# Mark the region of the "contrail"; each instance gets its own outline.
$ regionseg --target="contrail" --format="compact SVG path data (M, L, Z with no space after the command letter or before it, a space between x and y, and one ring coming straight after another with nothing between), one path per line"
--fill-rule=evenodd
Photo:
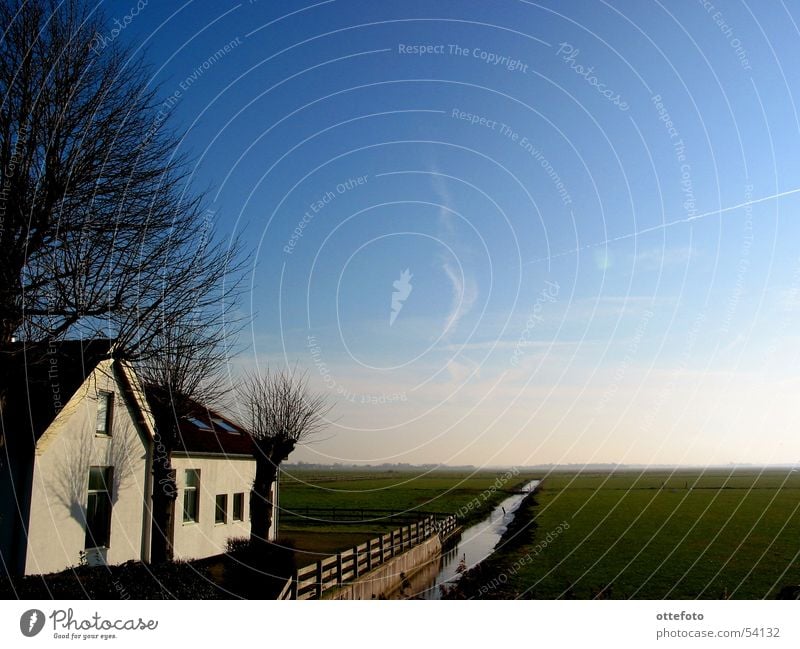
M608 244L628 239L652 232L665 229L672 226L689 223L697 220L735 210L748 206L794 194L800 193L800 188L786 191L723 208L661 224L599 242L581 246L571 250L565 251L523 262L523 266L541 262L577 253L583 250L604 246Z

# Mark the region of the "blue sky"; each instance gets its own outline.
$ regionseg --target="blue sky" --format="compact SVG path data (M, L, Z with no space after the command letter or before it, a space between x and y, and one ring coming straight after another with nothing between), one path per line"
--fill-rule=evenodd
M796 102L800 79L799 3L689 2L356 2L337 0L328 2L186 2L106 5L107 14L128 25L116 36L143 50L176 127L189 129L181 148L197 160L193 183L207 188L219 231L242 234L256 248L245 309L254 322L231 369L296 363L308 371L312 385L338 402L326 436L291 456L306 461L528 464L552 462L721 463L800 462L796 400L800 272L798 234L800 122Z

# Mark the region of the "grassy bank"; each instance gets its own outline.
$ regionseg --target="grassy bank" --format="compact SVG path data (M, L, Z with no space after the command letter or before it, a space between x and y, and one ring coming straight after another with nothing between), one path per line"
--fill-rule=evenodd
M741 599L786 596L792 586L800 584L800 474L785 471L683 472L672 474L663 472L600 474L550 474L536 497L519 508L515 531L489 560L465 579L459 596L490 598L524 597L529 598L734 598Z
M471 473L456 471L370 471L344 470L287 471L282 474L280 498L281 507L280 542L298 549L298 565L314 561L323 556L359 544L376 535L406 524L403 520L426 512L459 513L462 525L469 525L483 518L507 495L537 476L520 472L494 471ZM288 516L293 512L304 513L308 507L310 511L318 509L365 509L365 518L373 518L362 522L324 523L311 517L303 519ZM369 510L386 510L397 514L382 515L376 521Z

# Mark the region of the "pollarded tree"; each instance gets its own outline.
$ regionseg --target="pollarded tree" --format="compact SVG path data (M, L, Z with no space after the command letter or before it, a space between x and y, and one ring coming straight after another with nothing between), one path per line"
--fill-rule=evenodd
M196 408L197 403L208 405L216 404L222 399L224 382L221 375L227 358L227 345L230 322L222 317L217 319L207 316L201 320L187 319L181 322L168 324L159 332L158 341L159 354L145 359L138 364L155 425L152 471L153 477L152 511L151 560L156 563L172 559L171 532L174 522L174 506L177 495L177 486L172 464L172 456L179 438L179 422Z
M277 477L280 464L285 460L298 444L312 441L324 428L328 422L327 416L332 407L325 395L312 394L308 388L307 374L298 374L296 370L283 369L279 371L268 371L249 375L242 381L237 390L239 419L254 437L256 448L256 474L250 497L251 517L251 543L262 543L267 541L268 533L272 523L273 493L272 486Z

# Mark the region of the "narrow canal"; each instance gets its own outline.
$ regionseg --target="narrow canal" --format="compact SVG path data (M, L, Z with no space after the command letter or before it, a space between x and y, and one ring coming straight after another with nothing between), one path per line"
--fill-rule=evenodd
M520 492L506 498L495 508L487 518L463 531L460 540L441 557L441 561L424 568L410 578L406 586L394 596L398 598L437 599L441 597L441 585L447 586L455 582L463 571L473 567L491 555L506 529L509 523L513 520L516 510L529 492L537 487L540 480L534 480L525 485Z

